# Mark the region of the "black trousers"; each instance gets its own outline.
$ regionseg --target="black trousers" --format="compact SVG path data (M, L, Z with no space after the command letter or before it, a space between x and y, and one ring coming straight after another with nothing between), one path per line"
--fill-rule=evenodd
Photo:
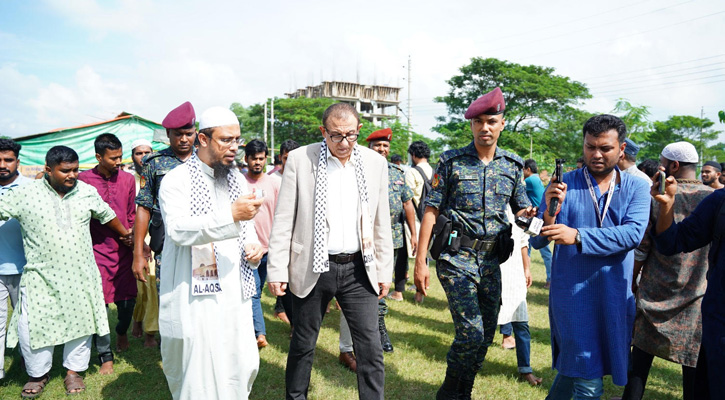
M638 400L642 399L650 370L653 362L654 356L633 345L631 355L631 370L628 374L628 381L623 395L621 400ZM707 389L707 385L696 385L696 368L686 366L682 365L683 387L683 400L705 399L709 396L702 397L701 389ZM700 364L698 361L698 369Z
M117 335L126 335L126 334L131 322L136 302L135 298L131 299L125 300L115 302L117 308L118 322L115 328ZM103 336L93 335L96 343L96 346L100 362L111 361L113 360L113 355L111 347L111 339L110 333ZM106 309L108 310L108 305L106 305Z
M384 368L382 348L378 328L378 302L377 295L368 278L361 256L359 254L352 263L340 264L330 261L329 271L321 274L313 290L308 296L301 298L288 293L293 299L295 315L293 336L291 340L286 369L286 399L291 400L307 399L309 384L315 349L321 324L325 313L327 303L335 296L347 319L351 332L354 350L357 357L357 371L359 398L367 400L384 399Z
M407 281L406 275L408 271L408 265L407 245L404 239L403 247L394 250L395 252L394 277L394 291L400 292L404 292Z
M284 312L287 316L290 321L290 325L294 328L295 320L294 322L295 317L294 304L291 292L287 289L285 296L276 296L275 311L276 313L280 313Z

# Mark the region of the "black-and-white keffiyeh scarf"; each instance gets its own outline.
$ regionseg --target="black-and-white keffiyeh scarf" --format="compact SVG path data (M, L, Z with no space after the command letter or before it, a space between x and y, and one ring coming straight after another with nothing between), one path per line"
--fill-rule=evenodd
M209 192L215 188L209 188L203 177L201 167L201 162L195 152L187 162L191 177L191 202L190 206L192 215L196 216L208 214L212 208L212 202ZM253 271L246 259L246 253L243 246L246 242L247 223L251 225L252 221L240 221L241 225L241 235L237 240L239 251L241 257L240 264L243 295L243 298L247 299L251 298L256 292L256 286ZM240 186L233 171L230 171L227 176L227 181L229 185L229 192L230 204L243 194ZM215 259L219 260L217 252L217 246L213 246Z
M329 257L327 247L327 234L326 230L327 218L327 194L328 190L327 155L327 142L323 140L320 151L315 186L314 242L313 247L313 273L323 273L329 271ZM354 165L360 200L361 214L361 233L363 258L366 268L371 268L374 261L374 249L371 217L370 219L368 189L364 172L364 167L358 146L354 145L351 160Z

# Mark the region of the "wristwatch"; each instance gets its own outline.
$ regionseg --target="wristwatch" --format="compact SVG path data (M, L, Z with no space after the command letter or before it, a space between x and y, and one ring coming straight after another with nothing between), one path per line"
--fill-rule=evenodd
M577 232L575 238L575 244L581 244L581 236L579 231L577 229Z

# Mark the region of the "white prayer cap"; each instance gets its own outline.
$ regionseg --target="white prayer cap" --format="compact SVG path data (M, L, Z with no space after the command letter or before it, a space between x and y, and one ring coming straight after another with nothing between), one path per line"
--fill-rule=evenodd
M152 145L150 141L142 138L143 139L138 139L132 142L131 146L131 150L132 150L140 146L147 146L152 149Z
M666 146L661 152L661 156L669 160L674 161L690 163L697 163L699 159L697 151L694 145L688 142L682 141L680 142L672 143Z
M208 128L231 125L240 125L237 116L232 111L224 107L219 106L215 107L211 107L203 112L199 119L199 131Z

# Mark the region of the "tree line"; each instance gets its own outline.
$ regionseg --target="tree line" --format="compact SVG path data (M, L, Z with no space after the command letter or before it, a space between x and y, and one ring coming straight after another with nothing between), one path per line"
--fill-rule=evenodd
M498 145L518 154L524 158L532 158L545 168L552 168L555 158L564 158L573 166L582 153L582 127L585 121L595 114L608 113L619 116L626 123L630 139L642 146L637 160L648 158L658 160L661 149L669 143L685 140L692 143L703 155L703 160L725 160L725 143L716 143L721 131L715 129L715 121L688 115L674 115L662 121L652 121L649 106L632 104L627 99L619 99L614 109L593 113L582 109L584 101L592 97L586 84L555 73L554 68L532 65L522 65L498 59L476 57L459 69L459 73L447 80L448 93L433 100L446 105L447 115L437 117L433 130L438 134L438 138L429 138L412 131L413 140L423 140L432 148L432 162L436 162L438 154L447 149L465 146L471 141L470 126L463 116L469 104L481 95L498 86L504 92L506 103L506 127L499 140ZM334 100L319 98L279 98L275 100L274 134L276 147L286 139L292 139L303 145L320 141L320 116ZM234 102L230 108L236 113L242 125L242 136L247 140L262 138L264 119L264 104L254 104L246 107ZM405 156L408 144L409 127L395 118L382 122L383 126L390 126L394 132L390 153ZM362 144L368 134L379 128L364 120L360 135ZM719 118L721 123L725 123L725 112L720 111Z

